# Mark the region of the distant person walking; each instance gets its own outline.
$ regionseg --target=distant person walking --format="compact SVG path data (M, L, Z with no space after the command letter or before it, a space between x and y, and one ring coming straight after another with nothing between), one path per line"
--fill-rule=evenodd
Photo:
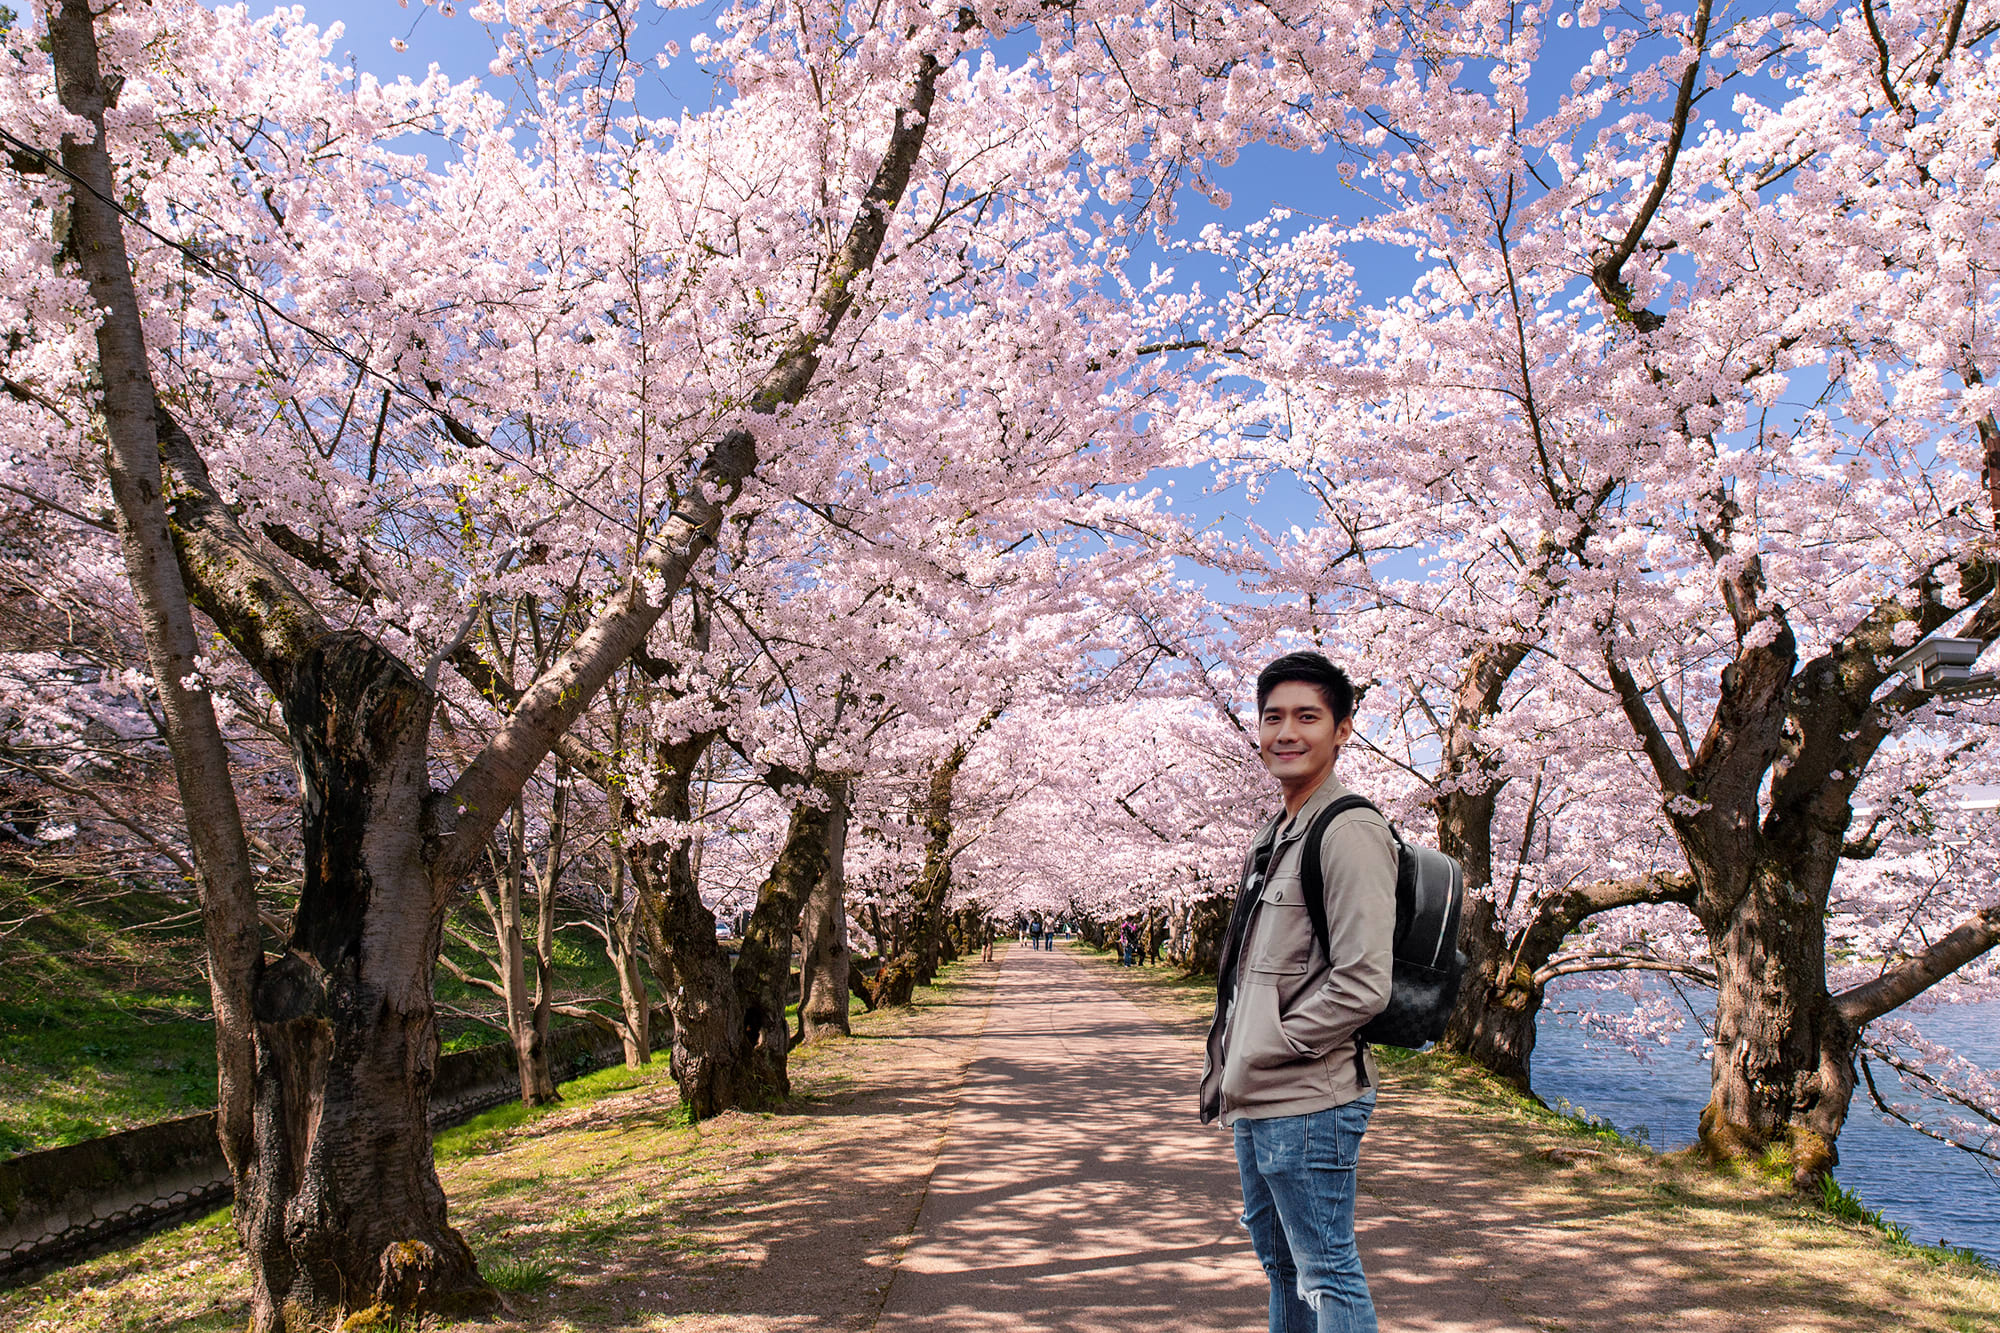
M1118 939L1121 957L1121 964L1126 967L1132 967L1135 962L1138 940L1138 928L1134 919L1128 916L1121 923L1118 933Z
M1384 1008L1390 995L1398 854L1386 821L1372 809L1350 809L1331 820L1319 847L1327 925L1325 953L1314 939L1302 885L1304 835L1330 803L1351 793L1331 773L1354 728L1352 687L1345 673L1318 653L1293 653L1271 662L1257 678L1259 757L1282 790L1285 808L1260 828L1242 865L1238 899L1222 945L1215 1016L1208 1036L1200 1096L1200 1120L1231 1126L1243 1197L1243 1219L1269 1283L1269 1333L1377 1333L1377 1319L1353 1236L1359 1149L1376 1099L1377 1069L1356 1032Z

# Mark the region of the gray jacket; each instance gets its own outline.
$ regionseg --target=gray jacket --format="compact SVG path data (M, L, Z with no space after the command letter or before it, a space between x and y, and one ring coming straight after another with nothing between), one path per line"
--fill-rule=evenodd
M1321 846L1330 958L1322 956L1312 936L1301 880L1304 833L1328 805L1351 791L1330 775L1292 819L1281 812L1261 829L1239 873L1239 896L1248 886L1257 846L1279 829L1263 885L1241 934L1233 998L1219 1005L1208 1036L1200 1099L1202 1122L1308 1114L1352 1101L1376 1085L1375 1063L1358 1048L1353 1034L1387 1006L1391 986L1397 859L1394 842L1384 818L1367 808L1347 811L1329 825Z

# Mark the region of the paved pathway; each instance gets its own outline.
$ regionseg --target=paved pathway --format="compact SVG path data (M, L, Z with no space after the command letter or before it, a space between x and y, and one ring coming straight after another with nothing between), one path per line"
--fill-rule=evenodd
M1266 1284L1237 1219L1240 1201L1227 1135L1197 1123L1193 1109L1200 1053L1098 980L1071 953L1009 950L984 1030L911 1242L889 1291L878 1333L912 1333L916 1330L1060 1330L1064 1333L1203 1333L1263 1328Z

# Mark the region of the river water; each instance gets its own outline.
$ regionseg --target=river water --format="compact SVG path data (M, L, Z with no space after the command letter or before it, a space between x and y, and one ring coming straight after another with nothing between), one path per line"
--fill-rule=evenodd
M1885 1119L1869 1103L1865 1087L1856 1096L1839 1142L1840 1163L1834 1177L1868 1207L1906 1228L1915 1242L1969 1247L2000 1265L2000 1185L1973 1157ZM1549 1004L1540 1020L1532 1066L1534 1090L1551 1105L1561 1099L1629 1134L1639 1130L1653 1147L1663 1151L1691 1144L1709 1092L1709 1065L1682 1040L1656 1049L1642 1062L1625 1050L1590 1037L1554 1011L1562 1008L1560 981L1550 987ZM2000 1002L1941 1007L1933 1013L1909 1017L1925 1035L1986 1068L2000 1067ZM1684 1036L1699 1037L1691 1023ZM1616 998L1594 995L1596 1004Z

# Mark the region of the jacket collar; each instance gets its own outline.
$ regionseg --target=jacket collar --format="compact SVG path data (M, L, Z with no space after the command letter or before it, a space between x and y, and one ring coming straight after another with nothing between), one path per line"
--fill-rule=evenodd
M1285 847L1303 835L1322 811L1335 801L1352 793L1331 771L1316 790L1312 793L1296 815L1288 820L1281 808L1273 821L1280 830L1274 850Z

